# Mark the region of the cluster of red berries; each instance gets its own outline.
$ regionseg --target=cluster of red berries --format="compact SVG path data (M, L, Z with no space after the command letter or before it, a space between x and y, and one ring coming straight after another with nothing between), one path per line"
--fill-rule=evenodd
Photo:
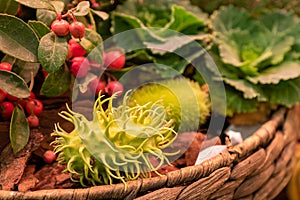
M74 20L70 25L69 22L61 18L61 16L58 16L58 18L52 22L51 26L51 30L58 36L63 36L61 37L67 36L69 32L75 38L79 38L79 39L83 37L85 33L85 25L81 22Z
M99 70L105 70L105 68L116 70L122 69L125 65L125 54L120 50L114 50L107 52L103 53L103 64L99 64L92 61L85 57L85 50L75 41L71 39L69 42L69 50L70 54L68 56L71 60L70 72L77 78L84 78L90 72L99 72ZM89 83L89 88L94 91L97 96L101 90L101 94L106 94L110 96L116 92L121 92L125 89L122 84L113 78L107 80L96 78Z
M68 41L68 54L66 59L70 61L70 71L76 78L80 79L86 77L89 72L97 72L104 69L118 70L122 69L125 65L126 60L125 55L120 49L108 51L103 53L103 63L101 64L96 63L86 57L86 50L74 39L81 39L84 35L85 31L85 27L83 23L76 21L75 17L71 15L74 21L70 24L66 20L62 19L62 16L58 15L57 19L51 23L51 30L58 36L67 36L70 31L73 38ZM95 95L98 95L101 90L101 94L106 94L110 96L116 92L122 92L124 89L123 85L115 79L104 80L102 79L96 78L90 82L89 87L92 91L95 91Z
M38 116L42 113L43 107L43 105L41 101L37 99L34 93L30 91L30 95L28 98L24 99L20 99L16 97L11 95L5 91L1 89L0 90L0 118L5 121L10 119L12 115L14 108L19 105L20 106L26 111L28 123L31 128L40 126L39 125L39 120ZM0 62L0 70L12 71L12 65L6 62L2 62L1 64Z

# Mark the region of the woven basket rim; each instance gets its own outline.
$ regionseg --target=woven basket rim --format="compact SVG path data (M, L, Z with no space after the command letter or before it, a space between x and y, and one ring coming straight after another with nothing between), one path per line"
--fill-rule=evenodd
M169 172L164 175L155 177L142 179L142 178L132 181L127 181L126 186L122 183L110 185L102 185L85 188L67 189L48 189L24 192L16 191L8 191L0 190L0 196L6 196L24 197L24 195L40 197L45 196L51 197L54 190L57 193L61 193L62 195L73 196L74 193L87 193L110 194L116 193L121 194L128 194L132 190L137 190L141 193L150 190L154 190L163 187L172 187L176 185L190 182L207 176L216 170L221 168L228 167L233 163L237 161L246 154L257 149L262 145L266 145L273 137L271 129L274 129L282 124L288 110L287 108L280 108L273 114L269 120L262 124L262 126L240 144L231 147L226 151L198 165L185 167L177 170Z

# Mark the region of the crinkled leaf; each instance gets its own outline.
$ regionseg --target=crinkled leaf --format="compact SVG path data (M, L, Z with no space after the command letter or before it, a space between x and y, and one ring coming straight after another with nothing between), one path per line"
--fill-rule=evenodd
M18 18L14 16L4 14L0 14L0 50L6 54L10 55L19 59L30 62L37 62L37 48L39 43L38 38L34 32L25 22Z
M173 5L171 8L172 11L171 18L168 24L167 24L163 27L165 28L173 30L184 33L185 34L191 35L196 34L200 31L199 30L205 26L205 23L200 19L191 13L186 10L182 7L181 6Z
M278 104L290 107L299 102L300 102L300 79L298 76L298 78L285 81L281 81L277 84L263 85L263 89L267 95L268 93L269 98L269 102L273 104Z
M2 70L0 70L0 88L12 95L19 98L26 98L29 96L30 92L28 87L25 81L18 75L16 73Z
M92 13L96 14L98 16L103 20L107 20L109 18L109 14L105 12L96 10L90 9Z
M183 35L178 35L180 36L176 36L168 37L165 42L160 43L156 43L145 41L144 43L148 49L149 49L155 54L160 54L162 55L168 52L176 52L174 51L190 43L195 41L194 37L190 37Z
M258 76L254 77L247 77L247 79L255 84L261 83L262 84L276 84L280 82L281 80L285 80L292 79L296 78L300 76L300 63L298 62L285 62L283 64L269 68L261 72Z
M44 23L40 21L37 21L29 20L28 23L30 26L35 32L38 36L40 38L41 38L45 35L50 32L50 28Z
M23 149L26 145L27 144L29 139L30 131L29 125L24 112L19 106L16 106L14 109L11 120L10 125L10 140L12 148L14 153L16 153Z
M247 99L251 99L256 98L261 95L261 92L258 91L258 88L257 88L253 85L245 80L241 79L230 79L224 78L225 83L233 87L237 90L243 93L243 97Z
M259 102L254 99L247 99L243 98L243 94L229 87L226 87L226 107L227 105L226 115L231 116L235 113L243 113L252 112L256 110Z
M246 10L238 8L231 6L224 6L214 12L211 17L211 21L212 23L213 29L217 34L217 36L222 37L222 35L227 36L225 35L230 34L235 31L248 30L250 29L248 28L253 28L252 25L250 17Z
M39 63L35 63L27 62L21 60L17 60L14 66L14 70L18 75L24 79L24 81L28 83L30 80L31 82L31 72L34 77L35 77L39 70L40 66L40 64Z
M62 67L61 68L54 72L48 74L48 75L43 83L40 93L43 95L50 97L54 97L59 96L63 94L70 89L71 81L71 76L69 72Z
M40 43L38 49L38 57L39 61L44 69L48 72L53 72L60 68L64 63L67 55L68 53L68 45L66 39L67 38L56 36L52 31L41 38Z
M89 13L90 5L89 1L82 1L76 6L76 10L74 11L74 15L77 16L84 16L88 14Z
M52 5L50 0L14 0L17 2L31 8L38 9L44 9L51 10L55 11L55 9L53 5Z
M4 13L14 15L17 13L18 9L18 3L14 0L0 0L0 13Z
M133 16L139 18L139 20L147 26L156 27L163 27L170 19L171 10L170 9L170 4L174 3L174 1L164 0L146 0L141 4L140 2L133 0L130 0L126 1L121 5L117 7L117 12Z

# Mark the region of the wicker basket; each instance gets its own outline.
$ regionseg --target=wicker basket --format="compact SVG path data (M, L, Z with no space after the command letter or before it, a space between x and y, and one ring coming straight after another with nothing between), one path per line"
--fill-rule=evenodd
M45 190L33 191L24 193L11 191L0 191L0 199L81 199L137 199L141 200L156 199L166 199L170 200L175 199L244 199L273 199L280 193L287 184L290 178L295 161L294 154L298 131L298 106L288 110L283 108L279 110L251 136L242 143L233 147L229 147L227 151L199 165L195 166L186 167L179 170L170 172L163 176L137 180L128 182L126 190L123 184L97 186L84 189L67 189Z

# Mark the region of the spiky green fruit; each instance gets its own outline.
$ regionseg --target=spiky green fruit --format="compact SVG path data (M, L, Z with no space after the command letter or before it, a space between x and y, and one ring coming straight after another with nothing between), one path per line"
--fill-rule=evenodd
M167 156L177 154L175 153L166 153L162 150L169 146L175 139L177 134L172 128L172 120L167 121L164 107L156 103L150 105L137 105L130 107L128 105L128 93L126 93L122 102L118 107L113 107L113 100L118 94L114 94L112 97L105 99L101 96L97 99L94 105L93 119L89 121L81 114L73 112L69 109L60 113L61 116L74 124L74 128L72 132L68 133L57 124L52 135L56 137L55 141L52 144L56 153L58 154L58 162L66 164L66 170L70 172L72 180L78 181L83 185L88 185L111 184L120 181L134 180L142 175L146 176L152 171L156 171L164 164L169 162ZM161 162L157 165L153 165L150 160L154 156ZM107 109L103 109L104 103L108 103Z
M134 90L130 98L131 105L139 104L143 105L150 102L154 103L159 101L160 104L164 106L167 112L167 119L175 119L175 130L179 132L194 131L198 129L201 124L205 123L206 119L210 114L210 102L208 93L202 90L201 89L198 83L186 78L179 78L177 79L170 79L152 83L146 84Z

